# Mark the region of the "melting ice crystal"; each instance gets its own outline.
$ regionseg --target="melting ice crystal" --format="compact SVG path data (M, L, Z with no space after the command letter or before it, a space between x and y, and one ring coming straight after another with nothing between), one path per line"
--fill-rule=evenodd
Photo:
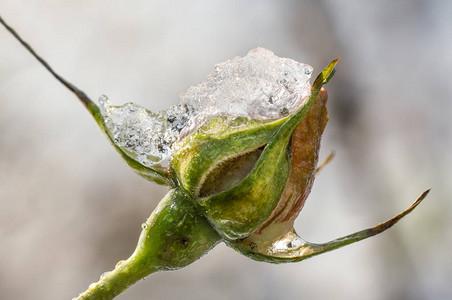
M167 110L154 113L132 103L128 103L122 106L112 106L108 99L103 95L99 100L100 108L109 133L115 144L132 157L144 165L150 167L165 164L169 161L175 142L180 139L195 131L211 118L221 116L231 120L241 117L260 120L277 119L288 115L295 111L309 94L310 90L310 78L312 71L312 67L287 58L281 58L274 55L271 51L261 48L252 49L245 57L237 57L215 66L214 71L199 85L192 87L183 95L181 104L171 107Z

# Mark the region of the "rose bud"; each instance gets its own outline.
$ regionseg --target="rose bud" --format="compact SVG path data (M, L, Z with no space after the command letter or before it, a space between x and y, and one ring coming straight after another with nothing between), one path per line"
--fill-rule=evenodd
M119 262L114 270L106 273L79 298L114 297L137 280L157 271L181 268L196 260L221 241L252 259L276 263L298 261L363 239L384 231L413 209L426 195L428 191L423 193L409 209L382 224L324 244L312 244L301 239L294 231L293 225L311 189L316 174L321 136L328 120L326 105L327 93L322 87L333 76L338 59L329 64L316 79L311 88L309 81L312 68L289 59L279 58L267 50L258 47L243 58L237 58L216 66L214 71L202 84L191 88L183 95L181 104L156 114L131 103L118 107L113 107L105 96L100 99L100 109L93 105L90 109L96 120L119 153L137 173L157 183L169 185L171 189L144 224L136 250L128 260Z

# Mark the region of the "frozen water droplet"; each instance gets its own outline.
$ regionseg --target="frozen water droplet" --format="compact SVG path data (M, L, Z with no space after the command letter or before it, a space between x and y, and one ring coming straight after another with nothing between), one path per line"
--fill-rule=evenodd
M108 272L104 272L100 277L101 280L107 277L110 273L111 272L106 271Z
M125 262L125 260L122 260L118 261L115 267L115 269L117 269L121 267Z
M271 247L270 251L274 253L279 253L284 252L291 249L298 248L302 247L305 242L305 241L300 238L295 232L289 232L284 236L280 239L273 243L272 247Z
M287 116L289 114L289 110L285 107L281 109L281 115L283 116Z
M142 223L141 227L144 231L145 230L148 228L148 225L145 223Z
M295 237L291 242L291 246L292 248L296 248L302 245L304 241L300 238L299 237Z

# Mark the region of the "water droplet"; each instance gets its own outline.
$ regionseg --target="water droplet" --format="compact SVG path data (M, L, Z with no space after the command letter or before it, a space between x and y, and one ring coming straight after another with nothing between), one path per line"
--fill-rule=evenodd
M89 285L89 289L94 289L96 287L97 283L92 283Z
M121 267L125 262L125 260L122 260L118 261L118 262L115 267L115 269L117 269Z
M104 106L108 100L108 98L104 95L103 95L99 97L98 101L101 106Z
M304 242L301 238L297 237L295 237L291 242L291 246L294 248L300 247L303 243Z
M145 223L142 223L141 227L144 231L145 230L148 228L148 225Z
M100 276L100 278L101 280L107 277L110 273L109 271L105 272Z

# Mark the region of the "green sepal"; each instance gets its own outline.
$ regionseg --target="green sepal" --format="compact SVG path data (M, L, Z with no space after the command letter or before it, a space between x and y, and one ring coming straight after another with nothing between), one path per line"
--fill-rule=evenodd
M202 208L205 215L217 230L219 232L227 238L232 240L245 237L257 228L262 222L266 220L275 207L283 191L290 172L290 161L289 156L286 150L287 146L281 143L271 151L264 151L250 174L236 186L228 190L206 198L200 199L199 203ZM268 160L273 163L264 163L263 160Z
M254 150L268 143L277 130L287 118L263 121L240 118L229 122L225 117L219 117L211 120L195 132L184 138L180 144L176 147L172 160L171 165L181 185L195 196L197 196L202 185L209 173L219 165L230 158L239 156Z
M293 132L308 113L318 94L323 84L331 78L339 58L330 63L317 77L311 89L311 94L296 113L291 116L278 130L266 146L255 166L248 176L235 186L218 194L201 199L199 203L208 219L219 232L228 239L232 240L244 238L250 234L268 218L277 205L286 184L290 171L290 164L288 146Z
M238 252L254 260L278 264L283 263L298 262L311 257L340 248L345 246L379 234L390 228L394 225L401 219L412 211L425 199L429 192L429 190L423 192L409 208L390 219L376 226L350 234L322 244L315 244L303 240L292 230L274 240L265 240L265 236L259 236L255 235L238 241L225 241L229 246Z

